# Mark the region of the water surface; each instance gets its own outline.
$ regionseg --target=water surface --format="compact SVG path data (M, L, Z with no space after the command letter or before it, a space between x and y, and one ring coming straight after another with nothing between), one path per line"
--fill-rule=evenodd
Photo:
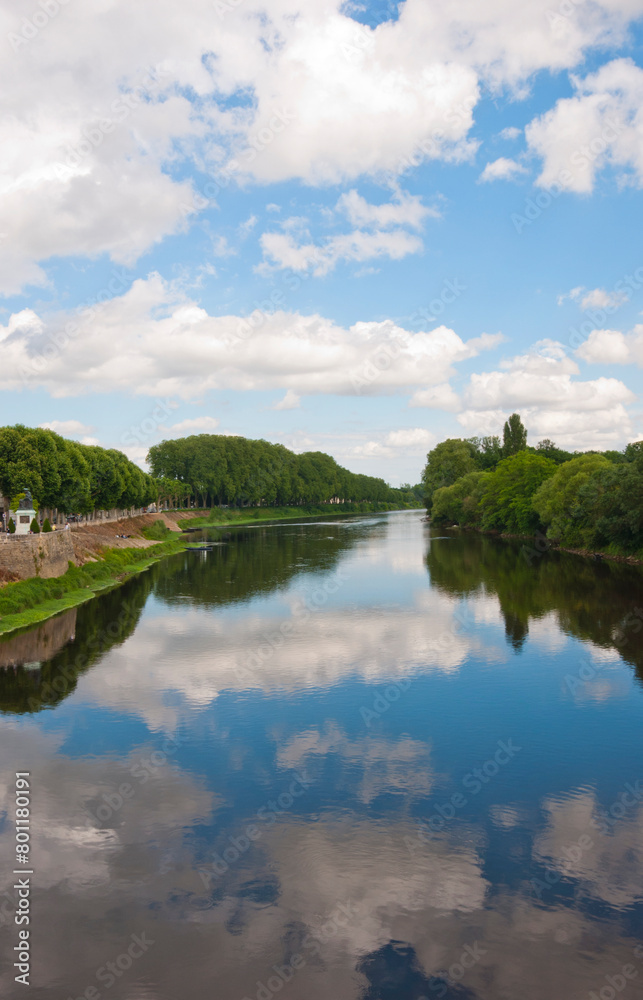
M0 814L0 909L10 917L14 861L12 788L15 770L33 773L32 997L45 1000L100 996L128 1000L336 1000L417 1000L434 997L508 1000L643 997L643 709L642 578L640 569L560 554L525 553L520 544L429 529L419 511L213 532L214 551L180 554L47 627L0 643L0 758L5 789ZM17 928L0 916L1 993L11 998L25 995L11 967Z

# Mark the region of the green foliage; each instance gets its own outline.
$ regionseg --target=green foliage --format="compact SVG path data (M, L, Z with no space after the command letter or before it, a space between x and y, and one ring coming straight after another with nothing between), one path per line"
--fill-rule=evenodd
M153 475L164 484L166 480L179 483L181 489L195 496L201 507L226 505L238 507L298 505L327 503L334 498L353 503L367 502L404 503L402 492L389 487L383 479L355 474L339 466L331 456L321 452L309 452L297 455L280 445L275 445L263 440L251 440L235 436L201 434L163 442L150 448L148 459Z
M613 465L608 459L599 454L588 453L574 458L559 466L555 474L543 483L533 498L533 506L547 532L549 538L560 540L563 544L573 546L583 546L587 539L587 525L581 517L579 505L579 491L595 473L603 469L610 469Z
M570 460L575 456L573 454L557 447L554 442L549 439L543 439L536 445L536 451L545 457L550 458L558 464L561 464Z
M482 507L482 527L486 530L494 529L504 531L520 533L531 533L539 527L539 518L532 504L532 498L543 482L554 474L556 466L552 460L530 451L520 450L513 456L503 459L489 476L485 484L485 489L480 502Z
M577 507L579 521L584 529L582 533L584 548L599 548L616 553L635 554L641 555L643 551L643 469L638 462L627 462L600 469L579 489Z
M516 454L527 447L527 432L518 413L513 413L504 424L502 453L505 458Z
M143 528L141 533L146 539L156 541L166 541L173 533L162 520L158 519L151 525Z
M484 437L474 437L466 440L473 446L478 466L484 470L490 470L494 468L503 457L501 441L498 436L486 436Z
M461 477L476 470L476 449L471 442L461 439L446 439L429 452L422 479L426 509L431 512L434 494L440 488L451 486Z
M9 518L8 529L9 533L11 534L15 533L16 529L16 526L13 518Z
M153 480L120 451L85 445L65 439L51 430L16 425L0 428L0 493L13 498L23 495L25 487L31 491L36 511L39 507L56 508L66 513L88 513L96 509L139 507L156 499L157 493Z
M22 500L26 495L25 491L23 490L11 497L10 504L12 510L16 511L19 505ZM39 509L39 505L36 499L32 497L33 505L33 509L37 512Z
M526 447L527 433L518 415L514 414L505 422L503 450L517 448L513 454L496 462L500 449L498 438L449 439L430 451L424 477L427 502L433 522L528 535L543 527L549 538L571 547L605 551L612 554L643 555L643 441L631 443L622 451L571 453L559 448L549 439L540 440L536 448Z
M40 534L40 529L39 524L37 518L34 517L31 522L30 529L33 534Z
M48 533L53 531L52 527L48 518L45 518L42 529L43 533Z
M481 523L482 511L480 504L490 473L478 470L467 474L456 481L453 485L439 489L434 493L431 518L435 523L454 524L462 526L477 526Z

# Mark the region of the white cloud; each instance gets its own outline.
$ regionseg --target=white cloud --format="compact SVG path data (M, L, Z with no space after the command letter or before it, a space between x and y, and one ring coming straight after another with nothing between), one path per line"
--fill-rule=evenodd
M62 315L50 317L46 326L31 322L16 329L0 342L0 388L44 387L55 396L81 395L90 392L128 391L138 394L198 399L207 389L281 389L298 394L334 393L350 395L377 395L405 392L447 382L456 364L496 345L498 337L485 335L466 342L444 325L427 332L409 333L390 321L354 323L348 330L318 315L277 312L272 315L261 313L256 324L237 316L212 316L155 273L144 280L137 280L125 294L73 317Z
M387 435L386 442L390 447L407 449L421 453L425 452L427 448L435 441L435 434L424 428L406 428L391 432Z
M276 403L272 408L277 411L282 411L291 410L299 408L301 402L300 397L291 389L289 389L283 398Z
M406 428L390 432L378 440L368 440L354 446L348 453L350 459L381 458L393 459L402 455L424 456L431 447L435 444L437 439L434 433L424 428Z
M420 196L412 196L406 192L397 191L394 201L378 205L370 204L353 188L339 198L336 209L346 214L353 226L380 229L389 229L395 226L404 226L420 230L427 216L439 217L439 212L424 205Z
M583 344L576 351L577 356L589 363L600 364L635 364L643 368L643 325L638 325L628 334L624 334L620 331L605 329L594 330Z
M518 128L514 126L510 126L505 128L499 133L499 137L503 139L508 141L512 141L518 138L522 133L522 129Z
M202 416L195 418L189 418L168 427L162 428L164 432L169 433L173 436L183 436L187 434L198 433L207 433L214 432L219 426L219 420L210 416Z
M543 69L558 71L579 65L588 49L602 43L617 44L625 37L628 21L640 14L640 0L605 0L580 7L558 32L547 19L549 0L529 0L518 7L509 0L457 0L441 7L414 0L399 5L398 18L370 28L351 19L341 0L305 3L300 0L246 0L220 18L209 0L188 0L179 8L169 0L143 0L134 7L124 0L84 7L82 17L65 5L30 42L21 37L22 11L6 8L1 16L5 55L0 66L0 141L3 149L0 263L3 292L12 294L25 284L46 282L41 263L53 256L106 254L120 263L131 263L157 241L181 228L184 221L218 191L196 200L190 180L182 180L193 166L210 175L226 168L220 187L247 178L264 183L298 178L307 184L336 183L361 177L399 177L416 157L460 162L471 158L479 144L469 136L482 85L524 96L531 76ZM641 174L640 111L641 72L629 60L618 60L579 84L579 95L530 126L530 144L546 161L540 183L549 184L568 146L592 140L613 115L627 124L608 149L612 161ZM579 191L590 188L593 167L571 186Z
M531 122L525 130L529 149L543 159L543 168L537 182L544 188L557 186L564 190L587 193L593 190L597 174L608 164L617 169L622 180L630 179L640 186L643 182L643 71L630 59L616 59L584 79L573 77L576 96L559 100L553 109Z
M556 440L559 445L573 450L614 446L624 442L633 429L626 407L636 398L624 383L616 379L603 377L587 381L572 379L579 372L576 363L565 355L562 345L549 341L541 341L527 354L504 361L501 370L472 374L464 394L464 411L458 415L458 421L471 433L499 433L506 418L513 411L519 411L533 441L546 436Z
M402 230L367 232L357 230L349 233L329 238L321 246L314 243L300 243L289 233L264 233L260 239L265 262L261 269L265 272L275 268L287 268L302 272L311 270L315 276L322 276L332 271L338 262L361 262L384 257L395 260L399 260L410 254L419 252L424 248L421 239Z
M593 309L604 309L613 310L619 307L629 300L629 293L624 289L616 288L610 291L600 288L589 290L583 286L579 286L572 289L567 293L557 296L557 303L561 306L566 299L579 302L580 308L584 310Z
M90 445L99 445L99 439L91 434L94 428L86 425L77 420L72 419L67 421L54 420L40 424L39 427L53 431L61 436L78 440L83 444Z
M501 157L487 164L479 178L480 182L489 182L497 180L512 180L521 175L527 172L525 168L515 160L503 157Z
M444 383L424 389L418 390L412 397L409 403L410 407L422 407L454 411L456 411L460 408L461 402L458 395L448 383Z
M289 268L300 272L309 271L319 277L331 272L339 261L363 262L384 257L397 260L411 253L419 252L424 247L418 236L408 230L421 230L427 216L439 217L439 211L424 205L421 198L396 189L393 201L373 205L353 189L340 196L334 211L326 213L331 222L338 216L346 216L355 229L351 232L327 237L320 243L313 242L306 227L307 220L300 217L291 217L283 221L280 231L263 233L260 240L265 258L258 271L266 273L276 268Z

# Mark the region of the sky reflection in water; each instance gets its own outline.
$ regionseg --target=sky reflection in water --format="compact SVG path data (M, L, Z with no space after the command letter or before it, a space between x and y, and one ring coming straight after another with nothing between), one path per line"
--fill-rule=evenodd
M103 996L134 1000L285 997L417 1000L422 998L581 998L604 988L628 964L638 973L622 995L643 997L643 958L634 953L641 933L643 813L640 569L550 553L528 565L518 544L471 536L431 539L418 511L385 516L232 531L212 553L182 554L74 613L51 635L0 643L0 663L28 657L29 669L6 666L0 675L0 750L5 783L0 848L3 874L12 871L12 819L8 792L16 769L34 773L34 955L32 997L78 998L91 985ZM154 943L116 978L106 966L125 952L134 935ZM8 963L0 974L2 996L21 996ZM15 942L15 927L0 924L0 948L7 959ZM48 662L37 658L61 646Z

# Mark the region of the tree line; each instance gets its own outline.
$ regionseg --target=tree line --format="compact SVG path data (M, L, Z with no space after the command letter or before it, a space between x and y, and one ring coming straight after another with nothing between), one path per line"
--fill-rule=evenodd
M200 434L178 439L164 441L149 448L148 460L153 476L189 484L202 507L226 505L244 506L267 505L287 506L326 503L334 500L344 503L416 504L419 498L413 488L406 485L401 489L393 489L383 479L350 472L341 466L330 456L322 452L294 453L282 445L234 436Z
M424 499L431 520L436 523L518 534L542 533L551 541L572 547L606 551L616 554L634 554L643 551L643 441L630 444L622 451L567 452L546 439L531 447L527 445L527 432L518 414L513 414L505 424L502 443L498 437L449 439L436 446L428 455L423 475Z
M148 457L151 473L146 473L119 451L71 441L50 430L17 425L0 428L0 495L8 498L14 511L25 488L31 492L37 508L84 515L97 511L137 509L155 502L176 506L199 504L205 506L294 505L326 503L334 499L357 503L364 502L418 506L420 487L393 489L382 479L352 473L338 465L333 458L319 451L296 455L284 447L259 440L213 435L199 435L163 442L151 448Z

